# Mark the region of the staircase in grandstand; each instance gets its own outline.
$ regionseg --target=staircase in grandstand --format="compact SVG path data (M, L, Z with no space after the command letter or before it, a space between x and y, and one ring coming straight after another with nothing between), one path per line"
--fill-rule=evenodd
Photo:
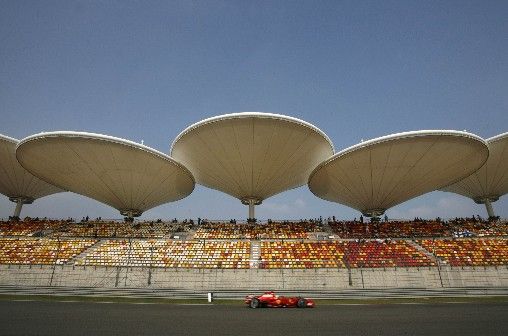
M250 269L259 268L260 249L260 245L258 241L252 241L251 243L250 262Z
M418 244L413 241L409 240L406 241L417 250L419 251L430 258L433 261L437 264L442 263L440 259L435 256L432 252L430 252Z
M73 264L78 260L84 259L88 254L92 253L96 250L107 241L105 240L97 240L94 244L87 249L86 249L81 253L70 259L67 263L68 264Z

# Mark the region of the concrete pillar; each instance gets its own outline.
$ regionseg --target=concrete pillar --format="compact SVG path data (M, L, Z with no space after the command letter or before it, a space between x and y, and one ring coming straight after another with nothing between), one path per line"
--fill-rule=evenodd
M20 200L16 202L16 205L13 216L17 218L20 218L20 214L24 203Z
M263 202L262 201L260 198L256 197L246 197L241 199L242 204L247 205L248 205L249 209L249 215L248 219L252 220L255 219L255 205L259 205Z
M488 214L489 218L494 217L495 217L495 214L490 200L488 199L486 199L484 203Z
M13 216L16 218L19 218L20 216L21 211L24 204L31 204L34 200L34 199L27 197L20 196L18 197L9 197L9 200L15 203L16 203L16 205Z
M254 219L255 217L255 201L254 199L250 199L249 202L248 207L249 205L249 217L247 218Z

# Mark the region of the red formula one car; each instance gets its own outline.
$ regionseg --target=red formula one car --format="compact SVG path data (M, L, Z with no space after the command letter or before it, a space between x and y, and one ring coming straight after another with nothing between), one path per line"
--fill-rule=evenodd
M273 307L284 308L282 307L301 308L313 308L315 305L314 301L310 299L299 297L291 297L277 296L274 292L270 291L258 296L254 295L249 295L245 297L245 302L250 308Z

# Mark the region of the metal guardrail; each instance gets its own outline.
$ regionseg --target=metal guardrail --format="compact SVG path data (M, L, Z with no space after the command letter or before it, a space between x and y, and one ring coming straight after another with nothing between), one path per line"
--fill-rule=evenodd
M35 296L39 295L62 296L103 297L146 299L206 299L209 292L213 292L213 297L217 299L240 300L248 294L259 294L267 289L244 289L224 290L220 289L204 291L198 291L183 289L165 289L114 288L70 287L14 286L0 286L0 295L18 295ZM351 289L322 291L296 290L276 290L277 294L289 296L302 296L317 299L356 299L405 298L446 297L469 297L492 296L508 296L508 287L458 287L456 288L438 288L434 289L422 288L398 288L376 289Z

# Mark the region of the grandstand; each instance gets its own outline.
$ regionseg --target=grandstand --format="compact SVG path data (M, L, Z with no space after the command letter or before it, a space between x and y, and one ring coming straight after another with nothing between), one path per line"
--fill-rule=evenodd
M344 221L342 222L333 222L329 224L335 234L342 238L358 238L362 239L369 238L403 238L426 237L437 237L450 236L452 231L450 225L441 221L415 221L411 222L407 221L375 222L369 224L356 221Z
M342 150L321 163L309 176L308 187L317 197L349 206L361 212L364 216L375 217L383 215L387 209L413 198L446 186L470 175L483 166L489 155L489 150L485 140L471 133L441 130L429 130L398 133L369 140Z
M326 134L315 126L305 121L292 117L278 114L255 112L242 112L216 116L200 121L184 129L173 141L170 151L170 155L184 164L189 169L200 184L226 193L240 200L242 204L249 206L249 221L255 221L255 206L261 204L265 199L282 192L306 184L310 173L318 164L332 155L334 151L333 144Z
M442 240L425 240L419 241L419 244L432 253L444 263L447 263L453 266L479 266L508 265L508 240L504 239L464 239L456 240L444 239Z
M344 247L340 244L328 242L307 242L293 241L289 242L273 241L262 243L261 248L260 268L331 268L346 267L343 260L345 255Z
M83 222L27 219L21 222L9 221L0 223L0 230L3 252L17 246L24 251L20 255L12 254L14 264L49 264L52 258L31 258L30 251L38 255L41 248L53 256L59 243L62 254L67 248L78 252L66 258L60 258L59 263L102 266L146 266L190 268L249 268L248 260L258 262L260 268L330 268L422 267L435 266L436 261L448 262L454 266L466 266L489 265L489 256L493 257L491 265L508 265L508 259L503 257L507 252L508 226L504 223L474 222L470 219L455 219L449 222L437 221L398 221L368 224L357 222L330 222L328 228L316 222L275 222L262 224L216 223L192 224L188 222L143 222L130 225L119 222L98 220ZM176 231L188 233L185 240L171 238ZM251 254L252 244L259 247L260 255L254 260ZM457 232L469 232L470 238L452 239ZM2 256L2 263L9 264L9 252ZM311 233L323 232L327 239L317 238ZM479 252L484 258L474 259ZM450 257L453 253L457 256L453 262ZM77 259L72 259L79 254L83 255ZM414 237L425 238L413 241Z
M141 222L134 225L125 225L125 223L112 221L88 221L79 223L66 223L60 226L50 234L53 237L89 237L112 238L116 237L121 238L170 238L175 232L185 232L190 230L190 224L184 223L177 223L157 221Z
M250 252L250 242L220 241L204 242L194 241L184 242L178 241L156 240L107 240L98 248L81 259L76 261L76 265L111 266L136 266L192 268L248 268Z
M508 168L506 164L508 157L508 132L490 138L486 140L489 146L489 156L487 162L479 169L476 172L452 185L446 187L441 190L445 191L452 192L462 195L471 199L476 203L485 205L489 217L496 218L492 203L496 202L500 197L508 192Z
M98 242L94 240L83 240L79 239L61 240L41 238L40 239L32 238L6 238L0 240L0 263L9 264L63 264L68 262L86 249Z
M352 241L338 242L267 242L262 244L262 250L261 261L264 268L361 268L398 267L421 267L434 266L435 264L430 257L421 252L405 241L374 241L356 242Z
M12 218L19 218L23 205L32 203L37 199L52 194L65 191L40 179L33 175L23 167L20 164L16 159L16 147L19 142L19 140L0 134L0 169L2 172L0 175L0 193L8 197L10 201L17 203Z
M67 190L90 197L113 207L130 220L141 215L144 211L161 204L182 199L193 191L195 184L193 176L186 168L169 156L149 147L124 139L99 134L83 132L46 132L27 137L18 143L16 149L16 158L23 167L41 179Z
M26 219L22 221L0 222L0 284L19 285L109 287L216 289L237 288L259 288L312 289L400 287L435 288L463 286L508 286L508 226L503 222L488 222L473 218L456 219L448 221L437 220L393 221L369 224L356 221L288 221L253 224L228 222L160 221L127 224L122 222L95 220L76 222L72 220ZM469 232L469 237L453 238L460 232Z
M304 239L308 238L310 233L316 232L319 230L315 223L305 222L292 223L286 222L271 222L264 224L247 224L221 223L205 224L200 226L196 231L194 238L197 239Z
M133 141L100 134L72 131L45 132L29 136L19 141L2 135L2 157L15 163L13 167L33 181L39 181L44 190L38 193L23 190L24 181L7 174L0 175L0 192L18 202L16 213L10 221L0 222L0 284L23 284L97 287L188 288L315 288L385 287L508 286L507 224L492 217L487 221L477 218L389 221L378 218L389 208L430 191L441 189L468 178L485 164L493 147L481 137L464 131L438 130L404 132L368 140L335 153L334 145L324 132L308 122L284 115L256 112L243 112L217 116L200 121L185 128L172 142L169 155ZM182 199L192 193L196 183L229 194L250 207L247 222L198 220L134 221L135 217L156 206ZM359 220L347 221L328 220L272 221L261 223L255 216L255 206L272 196L306 184L317 197L352 207L362 214ZM121 221L84 218L80 221L18 218L21 205L39 197L64 190L87 196L117 209L125 219ZM500 185L487 198L493 201L505 193L505 179L495 177ZM501 159L494 159L500 176L507 176ZM362 216L371 217L369 224Z
M0 236L31 236L35 234L44 232L50 230L58 230L61 226L66 224L68 222L57 220L53 220L41 219L43 220L26 218L24 221L16 221L18 220L10 221L0 222Z

